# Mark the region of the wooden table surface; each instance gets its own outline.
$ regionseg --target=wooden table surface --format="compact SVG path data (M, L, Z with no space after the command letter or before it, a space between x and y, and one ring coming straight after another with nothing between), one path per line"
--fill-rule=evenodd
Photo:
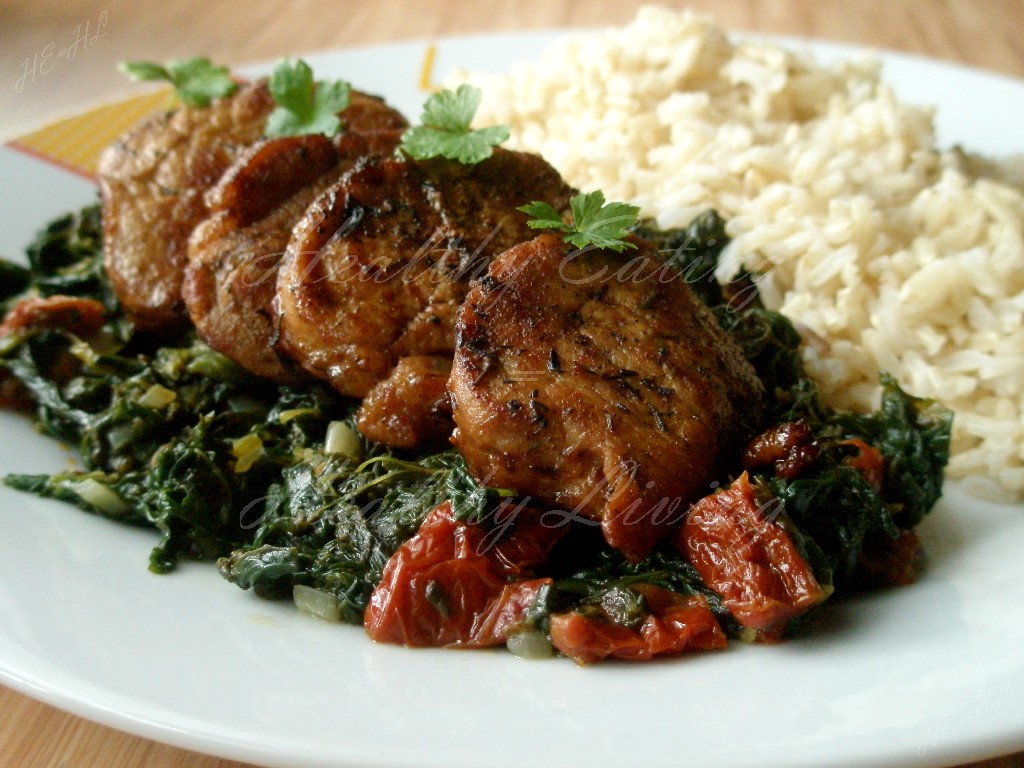
M113 72L116 62L131 59L161 60L202 53L221 63L237 64L318 50L455 34L626 23L640 4L631 0L517 0L513 2L437 0L391 0L335 2L320 0L244 2L237 0L0 0L0 137L9 138L51 118L84 108L124 91L124 81ZM728 29L802 36L922 54L1024 78L1024 0L691 0L683 5L712 14ZM244 768L242 763L196 754L124 734L62 712L0 686L0 766L34 768ZM37 64L51 45L64 48L77 42L76 54L43 71ZM974 768L1024 767L1024 753L973 764Z

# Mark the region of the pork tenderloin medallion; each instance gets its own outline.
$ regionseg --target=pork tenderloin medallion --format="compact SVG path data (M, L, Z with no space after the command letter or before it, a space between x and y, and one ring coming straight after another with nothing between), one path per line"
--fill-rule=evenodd
M562 523L573 519L600 524L607 543L636 561L649 553L658 540L680 523L690 502L708 492L720 459L735 451L759 422L764 387L736 344L721 329L710 310L700 302L681 275L662 263L652 245L636 240L637 251L575 250L553 235L544 235L511 249L492 260L486 276L474 284L459 315L457 346L449 385L456 427L453 440L478 480L492 486L510 488L562 513Z
M187 261L187 243L194 227L207 214L203 196L244 149L263 136L264 122L275 105L264 80L240 87L232 96L214 101L208 108L184 107L145 119L106 149L99 160L98 175L103 211L105 269L121 305L139 329L158 332L181 328L187 321L180 290L183 270Z

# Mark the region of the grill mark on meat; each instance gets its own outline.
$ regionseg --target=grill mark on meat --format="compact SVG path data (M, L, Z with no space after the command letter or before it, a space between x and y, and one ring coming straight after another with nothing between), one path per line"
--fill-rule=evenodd
M547 368L551 373L562 373L562 368L557 349L552 348L549 353Z

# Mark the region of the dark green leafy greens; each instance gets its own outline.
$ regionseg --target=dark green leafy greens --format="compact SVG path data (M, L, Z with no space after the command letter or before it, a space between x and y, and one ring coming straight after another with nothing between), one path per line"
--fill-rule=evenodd
M128 513L116 509L112 516L155 526L163 534L150 562L154 570L168 571L180 555L211 557L226 553L241 540L240 513L251 500L263 496L282 468L292 463L296 451L322 439L329 421L346 415L345 406L319 387L296 389L268 386L198 341L183 347L162 347L152 356L87 356L80 373L61 386L45 377L37 364L35 344L30 341L22 345L21 355L4 363L34 395L39 421L47 431L78 446L85 473L62 473L51 478L15 476L6 478L8 485L39 493L79 501L84 508L108 515L108 509L95 505L96 490L85 496L77 492L85 475L123 501ZM282 414L291 411L298 415L283 420ZM243 455L238 446L252 445Z
M0 258L0 302L5 303L10 299L24 292L31 283L31 273L27 268Z
M281 480L270 488L262 504L248 515L256 525L253 541L220 561L221 572L228 580L265 596L290 595L296 585L310 586L335 596L342 620L360 623L372 590L379 581L386 563L399 545L414 534L428 511L448 499L465 514L476 515L482 509L480 488L470 478L460 454L450 451L426 456L417 461L401 460L378 446L363 443L369 456L360 462L310 451L297 463L284 470Z
M654 243L669 266L675 268L706 305L713 306L724 304L724 294L716 276L719 257L729 241L725 228L725 221L712 209L695 218L688 227L672 230L659 230L650 225L643 225L637 228L636 234Z
M34 295L46 297L56 295L78 296L98 299L111 312L116 312L116 300L104 275L102 255L102 230L99 205L93 205L76 212L59 217L43 229L26 251L28 267L4 261L0 262L3 278L0 282L0 296L5 312L12 301L31 288Z
M894 522L907 530L918 524L940 498L942 491L942 472L949 458L949 438L952 422L952 412L932 400L910 397L903 393L894 377L883 372L880 377L883 390L880 410L869 414L845 413L836 415L834 422L848 436L860 436L887 456L884 500L893 510Z

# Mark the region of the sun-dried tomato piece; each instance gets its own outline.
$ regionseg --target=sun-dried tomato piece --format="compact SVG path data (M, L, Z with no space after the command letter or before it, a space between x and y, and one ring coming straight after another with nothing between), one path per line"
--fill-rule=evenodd
M881 532L870 534L865 538L863 547L858 557L856 583L861 587L867 589L878 589L897 586L904 586L914 583L924 567L926 558L924 550L916 533L911 530L902 530L896 540Z
M812 430L804 420L786 422L778 424L756 436L748 443L741 457L742 466L746 469L751 470L772 465L778 476L788 479L799 477L820 455L820 448L814 441Z
M534 509L507 500L501 504L492 515L490 521L491 527L484 539L484 544L503 574L510 577L528 577L534 569L546 562L553 547L569 530L568 526L542 523L542 515Z
M95 333L102 327L105 317L105 307L99 302L92 299L62 295L47 297L30 297L17 302L7 313L0 324L0 339L10 336L21 337L43 330L65 330L82 337L87 337ZM25 409L30 408L34 400L21 383L5 369L0 369L0 408ZM65 381L77 372L79 364L72 356L64 354L51 363L47 371L48 376L57 381Z
M745 448L741 457L742 464L745 468L750 469L766 466L785 459L793 448L809 443L813 438L809 425L804 420L780 423L753 437Z
M683 595L653 585L637 584L630 587L642 594L650 612L636 628L616 624L598 615L589 615L576 611L552 615L550 621L551 640L554 647L580 664L592 663L609 658L636 661L681 654L687 652L725 648L727 639L704 597Z
M867 482L873 487L875 491L880 493L882 489L885 475L884 457L880 451L859 438L853 438L839 442L840 445L854 446L857 450L857 454L844 459L844 463L858 470Z
M411 646L442 646L483 647L503 644L510 629L521 623L542 588L552 581L548 579L509 581L526 575L535 557L543 558L564 531L540 525L535 510L507 505L501 508L491 529L457 520L448 501L429 513L414 536L400 546L385 567L383 578L373 593L364 617L366 630L374 640Z
M62 295L55 295L47 297L34 297L21 300L11 308L0 324L0 339L8 335L46 329L61 329L70 331L80 336L86 336L95 332L102 326L105 316L105 307L99 302L92 299Z
M748 477L745 472L728 488L706 497L693 506L674 540L675 545L693 564L706 584L721 595L728 610L741 625L758 630L758 639L765 642L778 641L789 621L824 599L827 595L786 531L771 518L771 509L759 506Z

